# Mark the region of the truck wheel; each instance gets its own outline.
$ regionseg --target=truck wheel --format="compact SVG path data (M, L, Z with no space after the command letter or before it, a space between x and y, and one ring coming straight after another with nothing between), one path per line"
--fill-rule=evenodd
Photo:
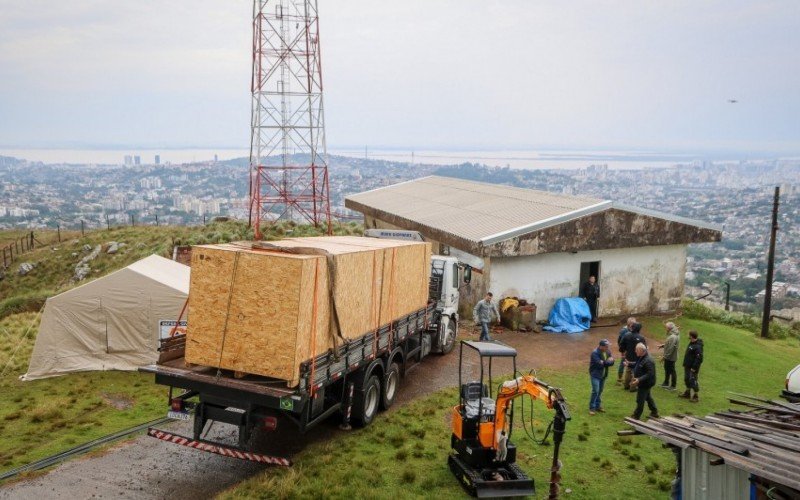
M399 388L400 376L400 370L398 364L392 362L387 372L384 383L381 401L381 409L385 410L391 407L396 397L398 386Z
M457 336L453 321L449 321L444 334L445 335L444 342L441 352L442 355L448 354L452 351L456 343L456 338Z
M360 395L358 395L354 398L353 413L353 417L358 426L364 427L368 426L374 418L380 405L381 393L380 381L376 375L372 375L367 380Z

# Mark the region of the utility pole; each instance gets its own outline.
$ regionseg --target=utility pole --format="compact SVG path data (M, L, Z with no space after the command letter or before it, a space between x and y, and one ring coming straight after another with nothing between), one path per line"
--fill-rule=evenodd
M725 311L730 311L730 307L729 303L730 299L730 282L725 282L726 287L725 304Z
M772 216L772 222L769 249L767 265L766 286L765 290L764 305L762 320L761 337L766 338L769 334L769 329L771 306L772 291L774 267L775 249L776 238L778 229L778 212L780 193L780 188L776 185L774 193L774 198Z
M81 232L82 236L85 236L85 224L83 219L81 219Z

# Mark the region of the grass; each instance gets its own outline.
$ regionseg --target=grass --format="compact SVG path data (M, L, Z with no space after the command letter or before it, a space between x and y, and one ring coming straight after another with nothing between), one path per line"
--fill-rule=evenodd
M312 445L295 457L295 466L290 469L270 469L223 493L221 498L331 498L368 497L372 498L461 497L465 495L446 465L450 442L449 413L457 394L455 388L442 391L379 416L371 426ZM629 428L621 421L635 409L634 394L624 392L611 379L604 394L605 414L588 416L589 384L585 369L575 370L539 370L539 377L562 389L573 413L562 448L562 494L567 487L571 492L566 498L608 498L613 499L666 498L676 466L673 454L658 440L644 436L618 437L616 431ZM693 319L679 319L682 330L698 329L706 345L706 359L701 372L701 402L696 404L677 398L677 393L654 388L653 395L663 415L678 413L703 415L728 408L727 391L742 392L774 399L779 392L786 372L800 361L800 346L796 339L763 340L746 331ZM552 446L534 445L521 427L522 417L518 403L513 440L519 448L518 463L537 481L537 498L546 498ZM552 417L542 404L536 403L534 423L539 437ZM662 318L647 318L644 331L663 332ZM659 364L659 377L664 375Z

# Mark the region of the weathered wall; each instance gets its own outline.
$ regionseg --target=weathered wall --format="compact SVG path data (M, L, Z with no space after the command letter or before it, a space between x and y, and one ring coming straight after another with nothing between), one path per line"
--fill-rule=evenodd
M489 288L497 299L507 296L517 296L537 304L537 319L546 319L557 298L578 296L581 262L600 261L600 278L601 294L598 308L599 316L612 316L654 312L662 312L677 309L683 296L686 253L686 245L668 245L606 250L596 250L573 253L555 253L531 256L491 258Z
M483 249L483 255L498 256L531 255L599 249L617 249L633 247L658 246L720 241L721 237L720 231L685 224L661 218L615 209L610 209L599 213L579 218L488 246Z

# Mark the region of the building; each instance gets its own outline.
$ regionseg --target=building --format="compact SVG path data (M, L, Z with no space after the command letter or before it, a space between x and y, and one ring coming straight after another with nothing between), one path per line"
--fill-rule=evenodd
M156 154L154 157L154 164L156 165L160 165L160 155Z
M431 176L348 196L344 206L363 214L366 228L402 229L419 231L425 239L432 242L434 252L453 255L477 269L470 288L462 294L462 311L487 291L492 291L498 299L507 295L523 298L537 305L537 319L545 319L557 298L576 296L580 285L591 275L597 275L601 288L599 315L606 316L661 312L677 309L684 294L687 244L720 241L722 228L714 225L608 201L442 177Z
M134 155L133 159L134 163L135 166L141 165L141 157L138 155Z
M132 155L125 155L124 158L124 164L125 166L129 166L133 165L133 159Z

